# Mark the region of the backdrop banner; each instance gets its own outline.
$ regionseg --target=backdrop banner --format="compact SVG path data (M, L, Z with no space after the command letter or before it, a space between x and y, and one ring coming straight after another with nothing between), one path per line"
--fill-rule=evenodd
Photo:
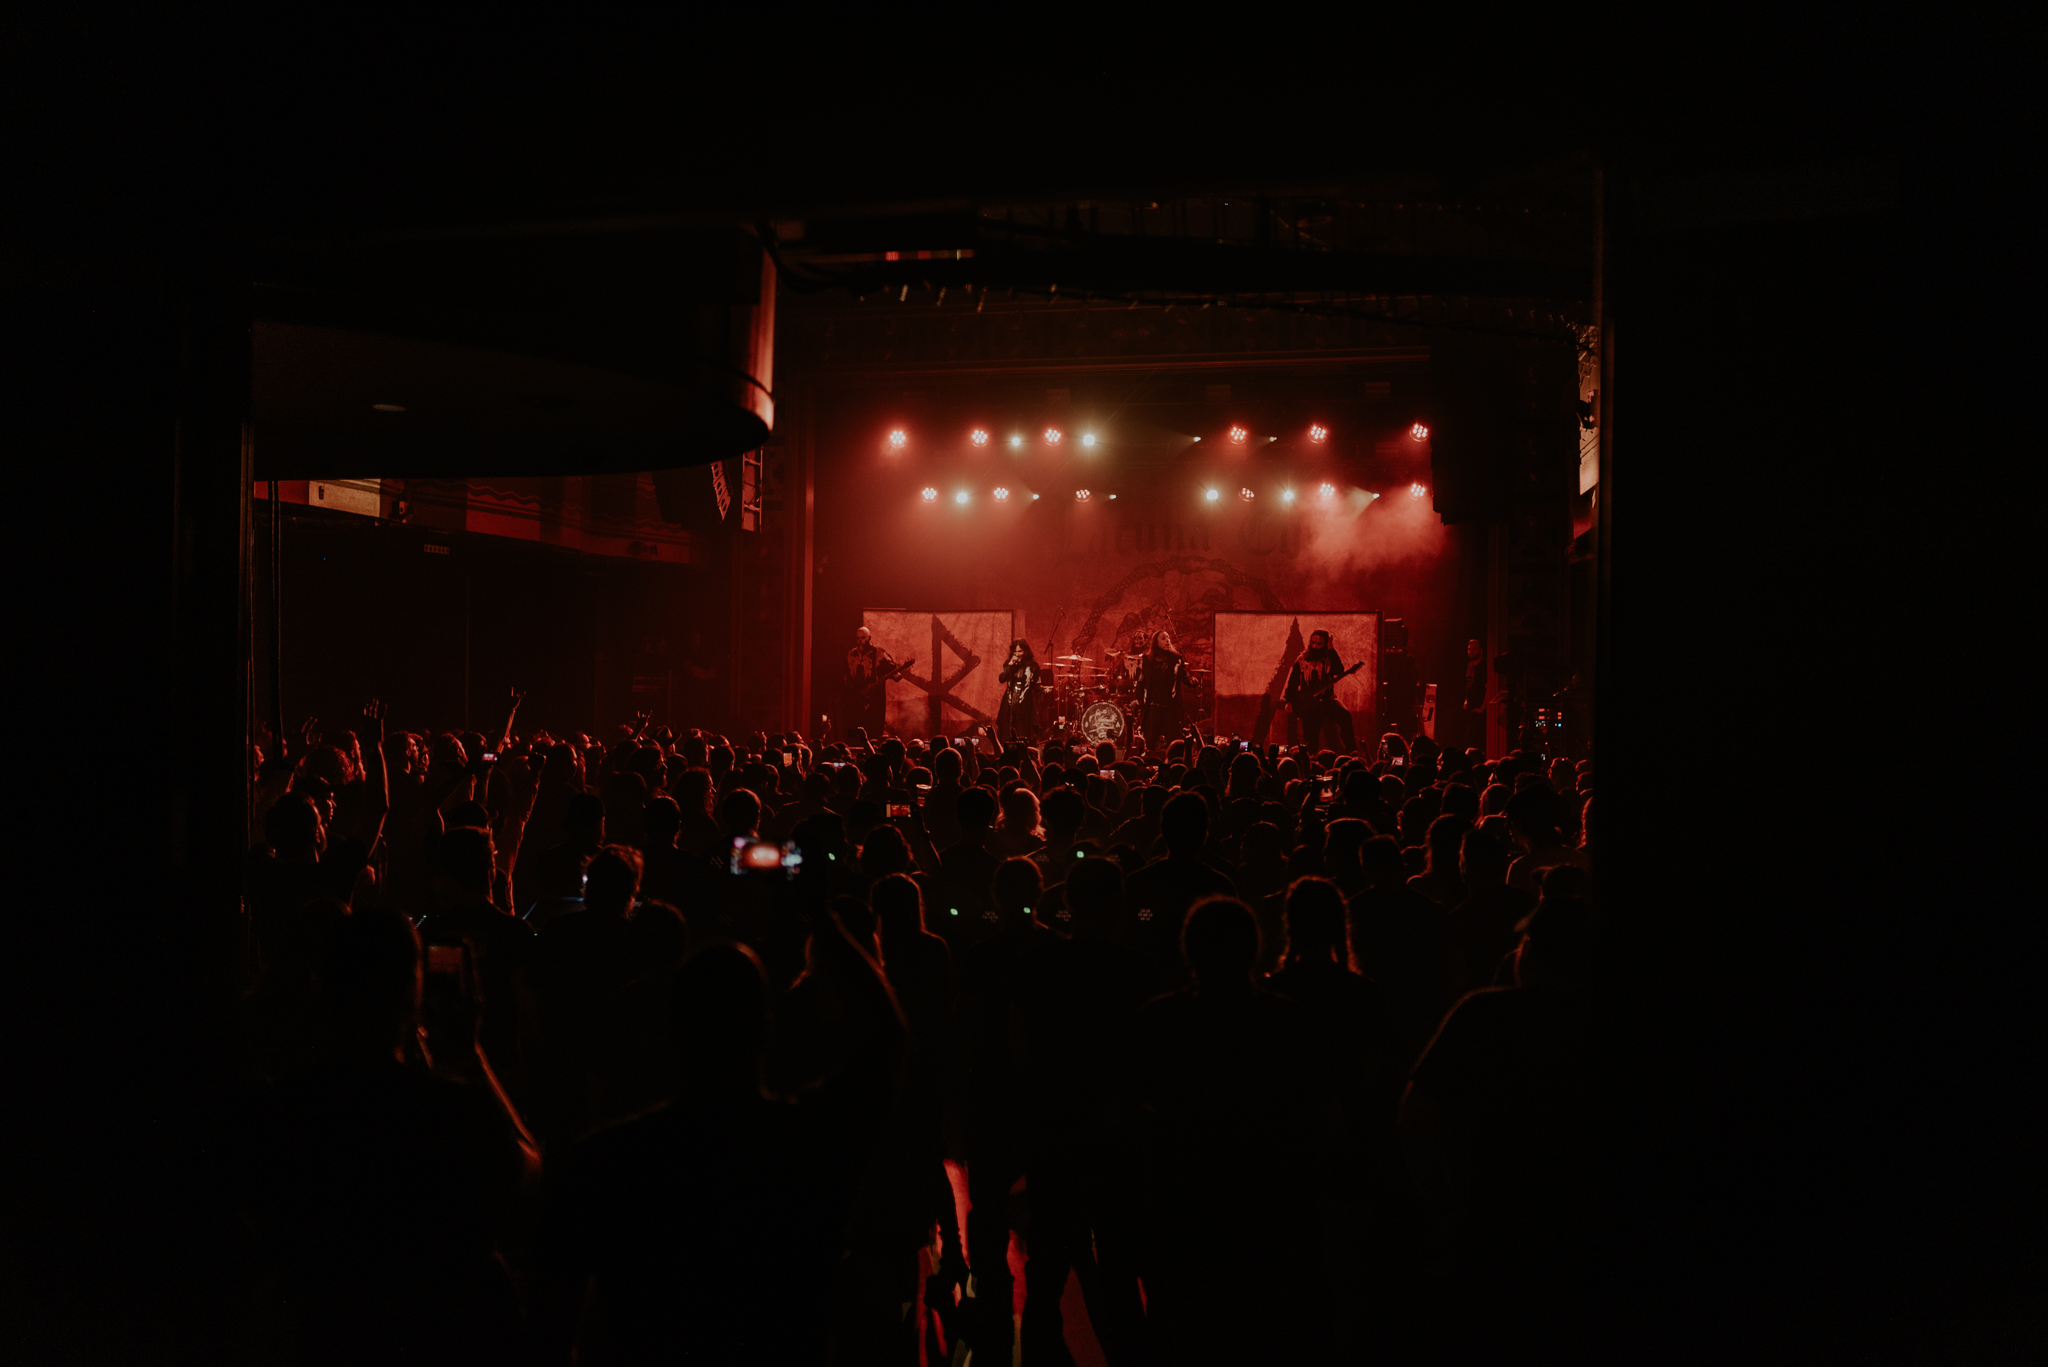
M1380 613L1370 612L1298 613L1274 612L1218 612L1214 622L1216 727L1219 734L1240 737L1258 744L1289 743L1288 715L1281 704L1290 667L1316 630L1327 631L1345 669L1359 662L1363 667L1337 684L1334 696L1351 712L1360 741L1371 738L1377 692L1377 640Z
M872 633L875 644L909 667L886 685L886 727L900 735L929 736L939 732L955 737L982 725L994 726L1002 689L998 677L1013 639L1021 634L1022 612L1008 610L938 611L864 610L863 623Z

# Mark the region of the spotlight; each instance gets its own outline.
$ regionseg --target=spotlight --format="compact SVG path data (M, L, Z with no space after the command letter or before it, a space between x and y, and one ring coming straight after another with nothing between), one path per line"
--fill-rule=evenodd
M969 502L970 496L966 490L956 492L955 499L956 504L964 506Z
M1044 441L1048 446L1058 446L1062 439L1062 432L1055 427L1048 427L1044 434Z
M1198 435L1192 439L1194 443L1198 443L1202 440Z
M1412 497L1417 498L1421 498L1425 496L1427 492L1425 486L1418 482L1412 483L1409 490Z
M1319 498L1328 499L1335 496L1336 490L1334 485L1328 482L1323 482L1319 487L1318 492Z
M1095 446L1096 442L1095 434L1089 433L1082 436L1081 440L1081 444L1085 447L1091 448Z
M1041 496L1035 493L1031 495L1032 501L1037 501Z
M921 495L922 500L928 502L934 502L938 499L939 492L935 487L927 486L922 490Z
M1308 431L1309 440L1313 443L1323 443L1328 438L1328 429L1319 424L1312 424Z
M1090 500L1091 496L1091 491L1087 489L1080 489L1075 491L1075 497L1078 502L1086 502Z
M1429 433L1429 428L1421 422L1416 422L1411 427L1410 432L1411 438L1418 442L1427 440Z
M1254 500L1255 496L1254 491L1247 487L1243 487L1240 492L1240 496L1242 500L1248 503Z
M985 430L976 428L971 432L970 437L971 444L977 447L984 447L988 445L990 438L989 433Z
M1291 503L1295 497L1294 491L1291 488L1282 490L1281 498L1283 502Z
M1117 495L1113 493L1107 496L1109 500L1113 501L1116 499Z
M1012 435L1009 439L1009 445L1013 448L1021 448L1023 444L1023 438L1019 435Z
M893 448L902 449L907 443L907 432L900 428L891 431L888 438L889 445Z
M1229 439L1235 444L1244 444L1247 440L1249 435L1248 430L1240 426L1234 426L1229 429Z
M1009 496L1008 488L999 486L992 490L992 498L998 502L1006 502Z
M1209 501L1213 502L1218 500L1220 496L1220 491L1214 488L1206 489L1205 498Z

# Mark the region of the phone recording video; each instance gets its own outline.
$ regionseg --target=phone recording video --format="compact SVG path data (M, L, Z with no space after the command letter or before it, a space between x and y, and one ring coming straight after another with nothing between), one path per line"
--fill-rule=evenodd
M1250 748L1250 742L1245 740L1239 740L1237 748L1240 753L1248 752Z
M906 803L892 803L886 804L885 813L887 819L904 818L910 817L912 810L911 805Z
M1337 784L1335 778L1330 776L1324 776L1319 779L1319 802L1326 804L1334 801L1337 794Z
M494 752L485 752L481 754L481 761L488 763L496 763L499 759L499 755Z
M793 876L803 860L794 843L777 844L773 842L734 837L730 867L731 874L738 876Z
M795 763L795 753L786 749L781 752L781 759L782 767L787 768L793 767Z

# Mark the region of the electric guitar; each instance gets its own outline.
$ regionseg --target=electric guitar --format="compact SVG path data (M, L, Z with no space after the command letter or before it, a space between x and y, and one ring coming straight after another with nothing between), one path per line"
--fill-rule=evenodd
M877 672L876 677L866 684L847 692L842 699L842 711L853 712L891 679L907 669L916 662L916 657L910 657L903 661L895 663Z
M1291 707L1297 707L1318 701L1332 692L1337 683L1362 669L1364 661L1360 660L1347 669L1320 684L1305 689L1287 704Z

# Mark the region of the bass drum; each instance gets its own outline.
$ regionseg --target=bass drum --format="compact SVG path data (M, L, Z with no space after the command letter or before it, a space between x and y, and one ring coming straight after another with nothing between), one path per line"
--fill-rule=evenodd
M1097 701L1086 707L1079 717L1079 733L1093 746L1107 741L1121 749L1126 731L1126 720L1123 711L1115 704L1105 701Z

